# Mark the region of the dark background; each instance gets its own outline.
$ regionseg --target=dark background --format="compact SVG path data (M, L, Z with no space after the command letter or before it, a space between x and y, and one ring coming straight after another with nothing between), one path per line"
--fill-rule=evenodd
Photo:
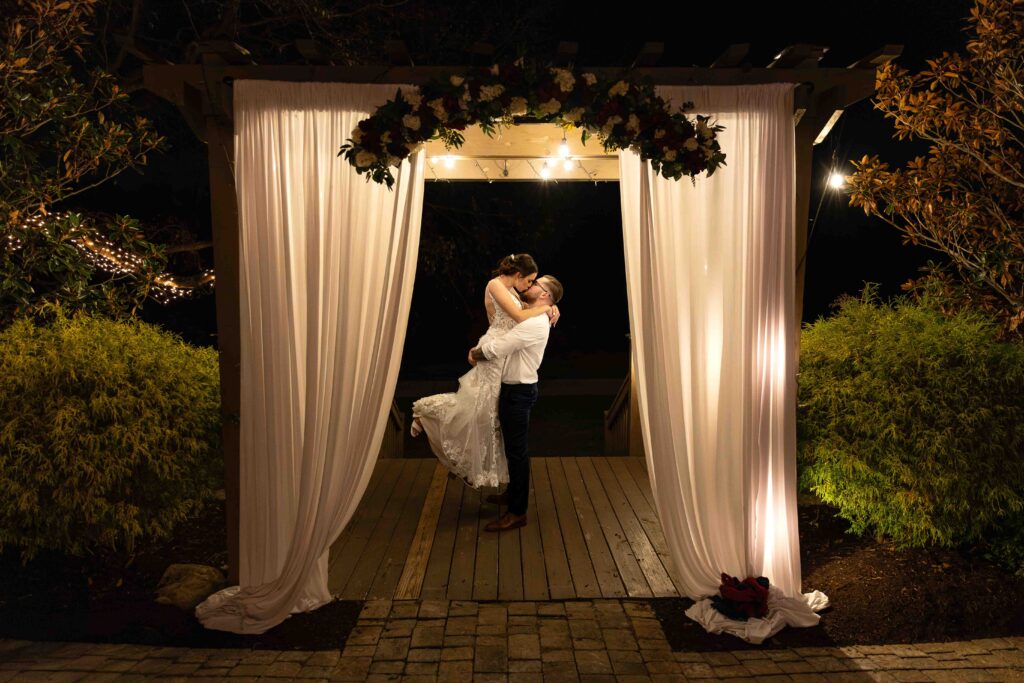
M566 287L562 319L552 336L542 371L542 389L549 397L584 392L590 396L558 402L567 406L574 400L590 422L578 437L595 449L600 439L600 406L606 406L628 367L628 319L617 183L427 183L420 256L400 379L399 404L406 408L414 396L454 386L454 380L466 370L465 351L486 328L482 291L497 260L511 252L531 252L545 272L556 274ZM912 70L924 68L926 59L964 46L963 26L972 3L962 0L866 1L854 3L728 3L667 6L661 3L631 3L602 10L576 3L446 3L436 16L428 10L420 23L398 17L382 24L380 39L403 38L414 55L435 54L433 62L419 56L417 63L459 63L469 37L494 43L505 54L524 51L537 59L553 58L558 40L579 42L578 65L630 65L646 40L666 43L660 66L708 66L730 43L752 43L748 63L763 67L785 46L802 42L830 47L821 65L844 67L887 43L906 46L899 62ZM866 100L850 108L815 152L815 191L811 198L812 219L824 193L809 243L803 320L808 322L827 314L838 296L858 293L866 282L880 282L883 295L894 295L932 254L904 245L894 229L847 206L847 199L824 184L830 170L851 172L849 160L876 153L895 166L927 150L919 144L893 141L891 125ZM169 150L155 158L143 176L125 177L88 198L92 205L149 220L185 222L198 239L209 239L209 203L205 147L194 139L172 106L142 92L137 99L173 143ZM143 317L176 331L195 344L215 344L214 298L208 297L168 305L148 304ZM513 36L502 34L520 7L529 24ZM176 265L186 269L208 266L212 254L208 252Z

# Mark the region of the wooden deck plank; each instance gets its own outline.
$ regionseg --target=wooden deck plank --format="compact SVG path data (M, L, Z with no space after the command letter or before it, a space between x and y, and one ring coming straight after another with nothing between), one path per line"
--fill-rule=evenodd
M534 473L537 508L537 514L543 551L543 559L546 573L550 600L573 599L576 595L569 567L548 475L546 459L536 458L531 461L531 468Z
M409 557L421 514L430 489L436 463L424 459L417 462L416 478L399 516L399 520L392 533L388 546L367 596L371 599L389 599L394 597L399 581Z
M597 580L595 570L575 510L560 458L547 458L548 473L566 553L577 597L586 598L601 597L601 588Z
M623 491L606 459L594 459L593 464L596 469L620 524L655 597L671 597L678 596L678 592L658 556Z
M547 574L544 563L536 494L535 474L531 467L531 482L528 501L528 524L520 529L520 547L522 559L523 587L523 595L525 600L549 600Z
M473 590L474 568L476 557L480 500L479 492L463 485L463 494L448 584L448 600L472 600Z
M684 594L682 587L670 555L662 527L655 508L643 493L642 488L650 485L645 481L639 482L630 471L624 458L611 458L609 463L616 477L668 574L680 595Z
M484 527L490 522L498 519L500 513L498 505L486 502L487 490L479 492L480 498L478 519L476 560L474 569L473 600L496 600L498 595L498 571L499 533L486 531Z
M576 458L562 458L560 460L576 514L594 569L602 597L623 597L627 595L617 566L605 538L604 532L582 478Z
M400 578L394 595L394 599L414 599L420 597L428 562L430 556L445 495L448 479L446 468L439 463L435 463L434 470L427 496L422 508L413 540Z
M647 469L646 458L632 457L623 458L626 462L628 469L640 487L645 497L649 502L652 508L656 509L653 493Z
M359 555L351 575L341 592L344 599L364 599L377 576L377 573L388 547L393 532L399 521L402 511L415 483L419 463L414 460L402 461L400 475L385 506L376 516L376 521L369 539Z
M349 580L362 553L372 534L381 514L392 494L402 471L402 460L380 460L375 467L375 474L381 472L380 481L370 496L364 496L346 529L347 536L343 546L334 545L329 555L328 585L332 595L342 596L344 588Z
M343 550L344 546L352 536L353 530L358 514L358 510L364 506L368 500L372 499L381 482L384 478L385 468L385 460L378 459L374 466L373 472L357 508L341 533L331 546L331 558L328 565L333 562L335 553L339 553Z
M462 501L462 484L446 475L447 483L444 501L437 524L437 528L420 595L421 599L436 600L443 600L447 598L449 577L453 559L453 553Z
M619 571L626 592L632 597L652 597L653 592L612 507L604 487L593 464L594 458L580 458L577 463L582 478L592 502L611 552Z
M498 587L497 597L501 600L517 601L524 599L523 575L523 559L521 555L521 533L526 527L498 533Z

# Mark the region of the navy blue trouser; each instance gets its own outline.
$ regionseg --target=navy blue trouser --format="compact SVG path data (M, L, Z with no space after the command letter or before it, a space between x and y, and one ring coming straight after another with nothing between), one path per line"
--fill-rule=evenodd
M527 451L530 412L538 397L537 383L532 384L502 384L499 401L499 418L501 424L510 480L507 488L508 500L508 511L517 515L525 515L527 510L530 474L529 459Z

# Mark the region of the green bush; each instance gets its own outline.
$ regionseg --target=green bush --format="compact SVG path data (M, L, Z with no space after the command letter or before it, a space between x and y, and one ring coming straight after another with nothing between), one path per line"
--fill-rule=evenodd
M997 324L980 314L963 312L948 318L927 304L898 299L891 303L879 302L870 286L861 297L842 300L836 315L805 327L801 341L798 423L801 484L838 509L855 533L873 532L902 546L951 545L972 541L1010 522L1024 507L1024 345L997 341Z
M212 497L222 470L219 437L219 385L217 352L193 347L153 326L138 322L119 322L82 315L69 318L58 310L52 323L42 325L23 318L0 333L0 507L0 545L19 545L26 560L42 549L56 549L72 555L85 555L106 550L130 552L137 542L167 538L175 525Z

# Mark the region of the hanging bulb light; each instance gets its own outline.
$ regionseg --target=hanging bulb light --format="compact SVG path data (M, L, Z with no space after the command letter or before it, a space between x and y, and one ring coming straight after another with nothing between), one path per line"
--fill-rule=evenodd
M834 189L840 189L844 186L845 182L845 177L839 172L834 171L830 174L829 181L829 185Z
M563 133L563 139L559 147L559 155L564 159L568 158L570 154L570 149L567 143L565 135Z
M540 174L541 178L545 180L549 179L551 176L551 168L548 161L546 159L541 167Z
M563 164L563 168L565 172L571 172L574 167L574 163L572 159L566 158Z

